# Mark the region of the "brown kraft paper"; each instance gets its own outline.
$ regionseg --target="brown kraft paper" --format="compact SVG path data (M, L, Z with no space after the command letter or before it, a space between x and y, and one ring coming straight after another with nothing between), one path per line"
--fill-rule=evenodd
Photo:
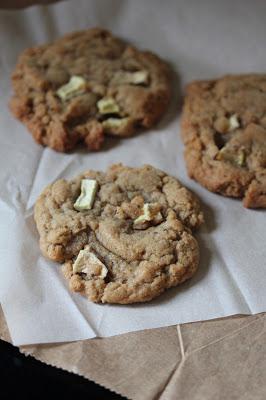
M241 316L205 322L194 323L130 333L103 339L99 338L71 343L27 346L20 347L21 352L45 363L82 376L95 382L132 400L151 400L155 399L164 400L221 400L244 399L261 400L266 398L266 323L265 314L259 314L254 316ZM3 340L11 342L4 316L0 309L0 336Z

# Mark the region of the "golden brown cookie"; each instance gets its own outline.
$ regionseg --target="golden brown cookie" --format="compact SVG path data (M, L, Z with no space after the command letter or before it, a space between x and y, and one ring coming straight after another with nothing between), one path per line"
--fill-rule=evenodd
M166 289L185 281L194 274L198 266L199 256L197 241L192 235L191 230L198 227L203 222L203 216L196 198L174 178L157 169L147 165L140 168L131 168L118 164L110 167L106 173L89 170L80 176L70 181L61 179L48 186L39 197L35 206L35 219L40 236L40 246L44 255L53 260L62 262L64 274L70 282L71 289L86 295L91 301L123 304L148 301L162 293Z
M96 28L66 35L53 43L28 49L22 53L12 76L14 94L10 102L10 107L14 115L26 125L37 142L41 144L63 152L73 149L80 141L91 150L97 150L102 146L105 134L109 134L122 137L131 135L139 128L150 128L159 120L165 111L170 97L170 80L168 67L160 58L148 51L140 51L115 37L109 32L102 29Z
M210 190L228 196L243 198L244 207L257 208L266 208L266 74L250 74L250 75L226 76L217 80L192 82L188 85L182 119L182 134L185 145L185 157L189 175Z

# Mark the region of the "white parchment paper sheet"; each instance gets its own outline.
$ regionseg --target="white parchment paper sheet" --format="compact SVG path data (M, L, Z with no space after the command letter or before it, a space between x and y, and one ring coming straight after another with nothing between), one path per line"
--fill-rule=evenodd
M35 144L24 126L13 118L8 110L7 103L11 93L9 77L20 51L26 47L52 40L69 31L95 26L101 26L112 29L115 33L139 46L156 52L169 61L179 75L182 89L185 83L193 79L212 78L226 73L265 72L266 3L261 1L138 1L78 1L63 2L47 7L35 7L21 11L0 11L0 109L0 266L1 270L0 287L0 299L14 344L18 345L48 342L70 341L98 336L109 336L127 332L219 317L240 313L255 313L266 311L265 285L266 281L265 267L266 251L265 242L266 224L265 211L244 210L239 201L221 197L208 192L187 177L182 154L183 150L179 134L179 112L175 104L160 125L156 129L127 140L109 141L106 149L96 153L86 153L60 154ZM146 304L126 306L94 305L77 294L71 294L61 274L59 265L46 260L40 255L37 232L33 220L33 205L38 195L45 185L58 178L70 178L88 168L104 170L112 162L121 162L133 166L150 163L177 177L202 199L207 222L197 235L201 250L201 259L199 272L191 281L178 288L171 289L158 299Z

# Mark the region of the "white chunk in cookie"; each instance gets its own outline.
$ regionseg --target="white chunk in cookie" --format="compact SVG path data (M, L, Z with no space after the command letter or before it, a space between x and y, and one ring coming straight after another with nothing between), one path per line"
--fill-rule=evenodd
M80 196L79 196L74 204L74 208L78 211L88 210L92 208L98 188L98 184L96 180L92 179L82 179L81 184L81 191Z
M128 123L129 119L130 118L124 117L126 118L109 118L101 123L105 131L107 132L111 131L116 130L124 126Z
M148 84L149 78L149 73L146 71L139 71L132 73L130 79L130 83L137 85L142 84Z
M107 276L108 270L105 265L101 262L95 254L89 250L85 248L85 249L80 251L73 265L73 272L76 273L85 273L87 278L91 279L94 278L99 278L103 279Z
M240 167L244 167L246 164L246 155L245 148L241 147L240 149L236 150L226 147L224 147L218 152L216 156L216 160L229 162L234 165Z
M116 73L112 80L112 84L124 84L143 85L147 85L149 82L149 75L148 71L144 70L143 71L129 72L122 72L120 71Z
M65 101L71 99L71 98L83 93L86 89L86 81L83 77L79 76L72 76L67 84L64 85L59 88L56 93L59 98L63 101Z
M148 203L145 203L143 206L143 212L139 217L134 220L134 224L140 224L149 221L159 222L162 220L162 216L156 205Z
M236 114L233 114L229 119L229 131L232 131L240 127L240 122L239 124L238 118Z
M97 106L100 113L101 114L119 114L120 110L119 106L113 98L111 98L105 97L107 98L103 98L97 102Z

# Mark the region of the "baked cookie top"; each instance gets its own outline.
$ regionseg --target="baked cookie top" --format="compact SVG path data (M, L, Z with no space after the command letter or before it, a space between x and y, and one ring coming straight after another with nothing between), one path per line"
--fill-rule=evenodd
M26 125L37 142L41 144L63 152L73 149L80 141L91 150L99 150L104 140L104 134L111 134L117 136L128 136L132 134L139 128L150 128L157 122L165 111L170 97L170 79L168 66L160 58L148 51L140 51L115 37L109 32L100 28L96 28L66 35L53 43L27 49L20 55L17 65L12 76L14 95L10 102L10 107L14 115Z
M118 164L110 167L106 173L89 170L71 181L60 179L46 188L36 202L34 216L40 236L40 247L46 257L64 263L63 269L72 289L81 292L94 302L105 302L122 304L147 301L157 296L167 288L179 284L192 276L197 269L199 256L197 243L190 230L196 228L203 222L203 216L197 199L174 178L167 175L163 172L148 165L138 168L131 168Z
M217 80L192 82L187 87L182 119L182 135L186 147L185 152L186 163L189 175L210 190L228 196L243 198L243 206L253 208L266 207L266 74L249 74L251 75L226 76Z

